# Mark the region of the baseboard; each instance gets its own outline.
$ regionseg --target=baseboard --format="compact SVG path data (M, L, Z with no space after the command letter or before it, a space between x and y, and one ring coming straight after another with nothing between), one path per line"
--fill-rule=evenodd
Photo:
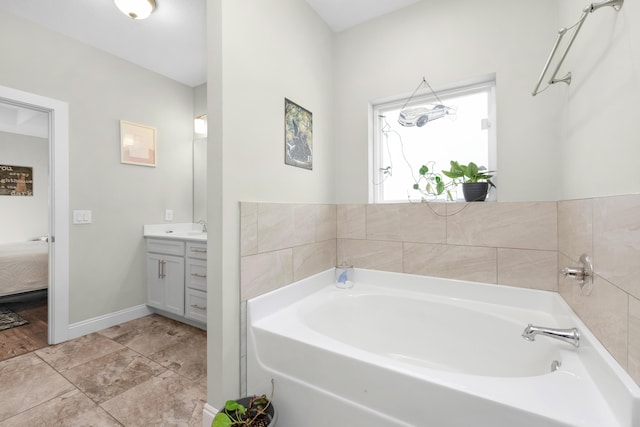
M202 427L211 427L211 425L215 416L218 411L213 407L207 403L204 405L203 412L202 423Z
M143 317L153 313L145 304L118 311L69 325L69 339L73 339L123 323Z

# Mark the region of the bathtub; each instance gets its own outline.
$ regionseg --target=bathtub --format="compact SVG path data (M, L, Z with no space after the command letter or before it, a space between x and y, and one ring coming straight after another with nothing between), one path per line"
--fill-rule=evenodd
M274 402L279 410L279 427L350 426L529 427L640 427L640 389L607 352L557 293L411 275L356 269L354 287L345 291L334 286L334 271L330 270L251 300L247 302L247 389L250 394L269 393L271 379L275 380ZM528 323L540 326L559 328L577 327L581 334L580 348L540 335L533 342L524 340L521 335Z

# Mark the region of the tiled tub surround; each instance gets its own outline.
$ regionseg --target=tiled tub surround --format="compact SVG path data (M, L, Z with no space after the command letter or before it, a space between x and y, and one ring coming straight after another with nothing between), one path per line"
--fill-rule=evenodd
M289 284L330 268L343 261L361 268L441 277L560 292L581 319L635 380L640 384L640 280L635 280L640 266L640 194L574 201L452 204L314 205L256 203L241 203L241 293L243 301ZM596 275L596 285L590 297L581 296L575 282L559 277L558 268L575 264L583 251L593 256Z
M593 292L588 296L583 296L573 281L560 277L559 282L559 292L577 314L621 365L640 385L640 195L630 195L558 202L558 226L559 230L558 257L560 265L576 265L581 253L591 254L594 265L595 277Z
M313 205L258 203L241 203L241 301L246 300L336 266L336 205Z

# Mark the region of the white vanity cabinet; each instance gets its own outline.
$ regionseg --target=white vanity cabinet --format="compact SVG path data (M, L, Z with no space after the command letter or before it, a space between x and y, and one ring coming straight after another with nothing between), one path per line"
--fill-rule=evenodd
M187 242L185 260L186 264L185 273L185 288L184 292L185 304L185 317L199 322L206 323L207 297L206 293L207 275L207 268L206 264L207 248L206 242Z
M185 242L175 240L147 239L147 305L184 317L184 302Z
M180 236L176 233L168 233L171 237L160 234L161 238L146 236L147 252L146 256L147 268L147 305L171 314L177 315L176 319L199 326L206 323L207 297L206 293L207 275L206 259L207 255L207 245L206 240L189 238L191 236Z

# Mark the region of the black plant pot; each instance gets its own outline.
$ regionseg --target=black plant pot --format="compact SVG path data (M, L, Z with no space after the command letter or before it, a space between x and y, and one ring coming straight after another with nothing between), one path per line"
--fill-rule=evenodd
M277 422L277 412L275 407L271 401L271 404L267 407L266 412L267 417L269 418L269 422L268 427L275 427ZM250 402L253 397L244 397L237 399L237 402L248 408Z
M481 201L485 201L489 188L489 183L485 182L475 182L471 183L462 183L463 194L466 202L470 202Z

